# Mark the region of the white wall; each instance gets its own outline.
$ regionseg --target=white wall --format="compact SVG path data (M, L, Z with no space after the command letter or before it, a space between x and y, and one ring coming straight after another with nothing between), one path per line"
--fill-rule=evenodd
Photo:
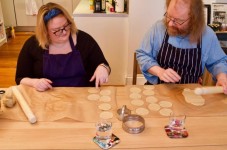
M227 3L227 0L203 0L204 4L208 4L217 3Z
M25 0L15 0L14 2L15 10L15 14L16 18L17 26L36 26L36 19L37 19L36 15L32 16L33 15L26 15L26 11ZM37 7L39 8L43 4L42 1L38 0L36 0Z
M112 72L111 73L109 80L108 85L124 85L125 83L125 78L127 74L127 67L126 65L127 61L128 39L128 18L126 17L103 17L85 16L87 17L81 16L75 16L74 19L78 28L79 29L84 31L90 34L97 42L101 48L106 58L110 64Z
M162 19L163 15L165 11L165 0L130 0L129 3L129 39L129 43L127 69L127 84L131 84L132 83L131 78L132 78L133 66L133 55L134 51L138 48L142 39L144 35L151 26L158 20Z
M73 12L74 10L77 6L79 4L80 0L73 0Z
M1 1L0 4L0 25L1 23L0 30L1 35L0 38L0 46L4 44L7 40L6 41L6 36L4 23L2 9Z
M14 7L13 0L1 0L3 14L4 16L4 20L5 26L16 26L16 21Z
M203 0L204 4L212 4L210 3L215 2L215 0Z

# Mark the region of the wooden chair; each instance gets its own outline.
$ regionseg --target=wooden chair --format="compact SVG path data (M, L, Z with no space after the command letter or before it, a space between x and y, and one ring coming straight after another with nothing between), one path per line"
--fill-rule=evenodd
M141 71L138 63L136 58L136 54L134 51L134 55L133 66L133 75L132 84L135 85L136 85L137 79L137 74L141 74Z
M212 76L207 70L206 68L205 71L202 77L202 85L205 86L214 86L215 84L215 83L212 78Z

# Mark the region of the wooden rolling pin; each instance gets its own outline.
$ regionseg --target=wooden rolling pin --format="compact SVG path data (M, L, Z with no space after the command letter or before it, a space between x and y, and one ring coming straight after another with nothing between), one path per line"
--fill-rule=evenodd
M223 87L221 86L217 86L213 87L208 87L196 88L194 91L195 94L200 95L210 94L223 93Z
M34 115L26 101L18 89L17 86L12 86L12 90L14 95L17 99L23 111L28 119L30 123L34 123L38 120L36 120L36 116Z

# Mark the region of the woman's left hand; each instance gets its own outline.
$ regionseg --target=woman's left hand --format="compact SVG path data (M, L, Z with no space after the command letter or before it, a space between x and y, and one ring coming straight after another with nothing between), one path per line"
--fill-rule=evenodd
M97 89L99 86L100 85L104 83L108 82L108 78L109 74L107 68L103 67L105 66L99 65L96 69L91 79L90 78L90 82L94 81L96 79L95 85Z
M217 81L216 86L222 86L223 88L224 95L225 94L227 94L227 75L225 73L221 73L217 75Z

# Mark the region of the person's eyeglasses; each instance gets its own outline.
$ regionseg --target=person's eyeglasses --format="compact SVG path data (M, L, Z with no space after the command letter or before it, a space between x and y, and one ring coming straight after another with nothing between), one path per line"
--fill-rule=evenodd
M64 26L60 29L56 31L53 32L53 35L54 33L57 37L58 36L62 35L63 31L68 31L70 29L71 25L71 23L68 23L68 24Z
M189 17L188 19L184 20L179 19L170 17L168 16L167 11L164 15L164 16L169 24L170 20L171 21L176 25L182 25L183 24L191 18Z

